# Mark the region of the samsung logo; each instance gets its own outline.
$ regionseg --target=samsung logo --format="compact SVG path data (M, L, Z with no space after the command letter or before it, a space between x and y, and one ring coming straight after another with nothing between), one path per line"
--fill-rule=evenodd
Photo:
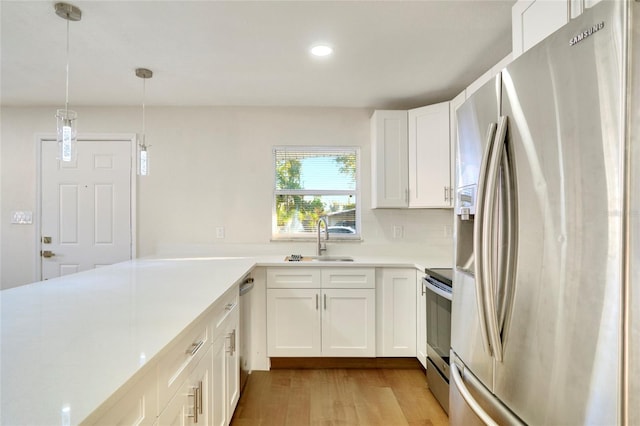
M580 42L593 34L598 31L604 28L605 25L604 22L601 22L584 31L570 39L570 43L569 41L570 46L572 46Z

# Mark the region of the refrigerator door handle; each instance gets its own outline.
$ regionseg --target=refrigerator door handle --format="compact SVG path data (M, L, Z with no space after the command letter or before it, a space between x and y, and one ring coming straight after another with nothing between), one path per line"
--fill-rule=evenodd
M461 374L455 362L452 362L450 372L456 387L469 407L487 426L498 426L496 422L482 408L478 402L473 397L463 381Z
M485 233L482 240L482 268L484 272L484 304L489 338L492 348L493 355L497 361L502 361L502 344L500 330L498 322L498 313L495 301L498 274L494 273L493 265L495 264L493 255L494 251L492 245L495 232L495 215L497 200L496 193L498 189L500 165L505 148L505 142L507 126L507 117L501 115L497 128L486 178L485 198L484 202L482 224ZM505 250L502 246L498 250ZM504 256L501 251L499 257Z
M483 156L481 165L477 191L476 212L474 220L473 240L474 264L474 270L476 290L476 299L479 317L480 328L483 342L488 354L492 356L492 348L487 328L487 324L484 299L484 287L485 287L483 266L484 262L485 252L483 252L483 224L486 187L487 171L495 138L497 123L490 123L486 136L486 148Z
M515 231L516 227L516 207L515 202L516 198L515 187L515 169L512 168L511 159L508 151L505 147L502 157L502 162L503 180L506 210L505 215L507 248L502 253L503 282L502 283L503 287L498 294L501 294L498 311L498 324L501 334L503 343L505 338L504 331L506 325L508 313L511 305L514 287L514 281L515 263L514 265L517 244Z

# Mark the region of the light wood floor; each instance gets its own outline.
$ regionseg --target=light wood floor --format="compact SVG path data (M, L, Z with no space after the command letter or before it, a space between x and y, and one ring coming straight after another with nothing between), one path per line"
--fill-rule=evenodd
M315 425L357 425L370 426L431 425L435 426L448 425L448 417L428 389L424 372L419 369L282 369L278 370L252 372L250 376L232 420L231 426L262 425L294 426Z

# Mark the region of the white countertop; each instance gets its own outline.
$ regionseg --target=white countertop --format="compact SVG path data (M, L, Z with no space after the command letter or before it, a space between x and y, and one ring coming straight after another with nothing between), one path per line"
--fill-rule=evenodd
M227 259L137 260L2 291L0 295L2 307L1 372L1 424L6 425L36 425L77 424L85 418L157 354L256 264L254 259L226 258Z
M154 357L233 285L255 266L329 266L407 267L425 269L415 263L385 258L358 258L353 262L283 262L284 256L247 258L236 257L153 259L134 260L94 270L0 291L1 315L0 364L0 423L4 425L77 425L137 373L143 371L148 362Z

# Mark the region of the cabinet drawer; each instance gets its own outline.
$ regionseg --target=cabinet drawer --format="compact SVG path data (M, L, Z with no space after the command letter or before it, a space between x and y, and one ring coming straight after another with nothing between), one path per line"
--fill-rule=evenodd
M159 406L164 407L170 399L174 395L207 350L211 343L211 332L209 323L210 319L199 322L187 331L181 334L182 337L172 345L165 355L161 357L158 366L158 384Z
M322 282L322 288L375 288L375 268L352 268L340 267L338 268L322 268L321 274Z
M303 267L276 267L267 269L267 288L320 288L321 276L319 268Z
M215 306L213 310L213 332L214 340L223 330L225 321L231 314L238 310L239 296L239 290L237 286L234 286L227 294L223 295L220 301Z

